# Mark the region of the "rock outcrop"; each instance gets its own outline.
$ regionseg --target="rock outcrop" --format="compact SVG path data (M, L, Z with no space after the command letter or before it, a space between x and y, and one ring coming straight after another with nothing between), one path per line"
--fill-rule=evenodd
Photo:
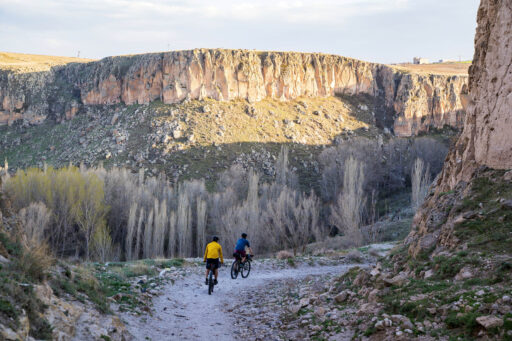
M392 123L397 136L410 136L434 127L440 128L444 126L461 127L464 115L462 94L467 93L467 76L432 75L408 73L386 65L376 64L338 56L314 53L262 52L243 50L219 50L197 49L193 50L106 58L99 61L55 66L46 72L20 73L10 70L0 70L0 124L10 123L18 119L24 119L32 123L40 122L49 116L58 119L71 118L84 106L92 105L131 104L142 104L157 100L170 104L189 99L211 98L222 101L244 99L253 102L268 98L289 100L304 96L310 97L344 95L370 95L383 107L381 115L389 116L383 120Z
M475 38L475 53L469 76L469 103L462 133L457 142L448 155L442 172L438 178L432 195L418 212L414 220L413 230L407 239L410 252L414 255L435 246L439 243L449 245L448 241L453 239L451 235L454 224L466 218L447 215L446 210L454 205L454 201L448 193L465 194L474 177L488 168L499 170L512 169L512 95L512 8L509 1L491 0L482 0L478 12L478 26ZM508 179L500 175L498 178Z

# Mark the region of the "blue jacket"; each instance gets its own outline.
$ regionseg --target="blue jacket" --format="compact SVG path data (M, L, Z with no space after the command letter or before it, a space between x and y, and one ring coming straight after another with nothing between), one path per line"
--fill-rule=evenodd
M235 248L235 250L240 251L245 251L245 247L250 247L250 244L248 240L243 238L240 238L237 242Z

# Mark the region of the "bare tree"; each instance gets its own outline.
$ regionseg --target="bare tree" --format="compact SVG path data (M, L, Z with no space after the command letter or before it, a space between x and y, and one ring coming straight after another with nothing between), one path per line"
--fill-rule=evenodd
M177 223L176 215L175 211L170 212L169 221L168 227L169 225L168 238L168 246L167 253L168 251L168 256L172 258L176 257L177 245L176 240L177 242L176 227L176 221Z
M343 189L336 202L331 208L331 215L330 219L332 224L342 229L347 237L356 245L362 244L362 234L360 228L362 220L364 206L366 201L363 189L364 177L364 168L362 164L351 156L345 163L345 167L343 184Z
M137 207L137 203L132 203L131 208L130 206L129 217L127 227L127 234L125 240L125 252L126 258L128 261L133 259L133 247L135 230L136 220Z
M154 209L152 208L149 213L148 216L145 226L144 231L144 239L143 252L144 258L152 258L153 255L152 250L153 227L154 211Z
M206 244L206 219L207 215L206 214L207 206L206 201L202 199L197 199L197 229L196 248L196 252L201 253Z
M40 202L33 202L28 207L20 210L18 215L24 229L25 234L28 239L33 241L39 243L43 242L44 238L44 234L46 229L47 228L51 218L51 212L46 207L44 203Z

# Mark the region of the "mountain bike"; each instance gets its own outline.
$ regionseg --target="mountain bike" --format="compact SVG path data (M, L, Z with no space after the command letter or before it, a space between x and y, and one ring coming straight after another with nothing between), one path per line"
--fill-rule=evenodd
M237 278L239 273L241 274L242 278L247 278L249 275L251 269L252 255L247 254L246 258L246 262L242 262L240 254L236 253L232 254L235 258L231 267L231 275L232 279L236 279Z
M210 270L208 278L208 294L210 295L213 293L215 284L214 283L214 270L210 268ZM218 269L220 269L221 265L220 263Z

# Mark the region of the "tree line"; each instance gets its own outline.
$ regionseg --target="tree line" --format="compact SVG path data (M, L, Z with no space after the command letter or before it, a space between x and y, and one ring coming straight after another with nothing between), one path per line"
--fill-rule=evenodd
M195 257L201 254L208 239L214 234L218 234L228 251L242 232L248 232L258 253L272 252L283 249L291 249L295 252L301 251L308 243L321 241L334 233L345 234L357 245L365 242L360 227L378 220L377 201L396 191L412 188L412 205L417 207L426 193L430 180L441 168L447 148L441 143L431 138L421 138L412 140L394 139L387 141L360 138L325 149L319 157L321 175L317 189L304 192L299 189L298 178L290 165L288 146L282 148L275 165L277 175L270 181L263 181L258 171L234 165L220 174L213 191L207 191L204 179L184 181L173 185L165 176L145 177L143 172L135 173L123 168L106 169L102 167L91 168L70 166L59 169L49 167L20 170L12 177L4 176L3 189L9 196L29 239L47 244L54 254L61 257L72 256L103 261L163 257Z

